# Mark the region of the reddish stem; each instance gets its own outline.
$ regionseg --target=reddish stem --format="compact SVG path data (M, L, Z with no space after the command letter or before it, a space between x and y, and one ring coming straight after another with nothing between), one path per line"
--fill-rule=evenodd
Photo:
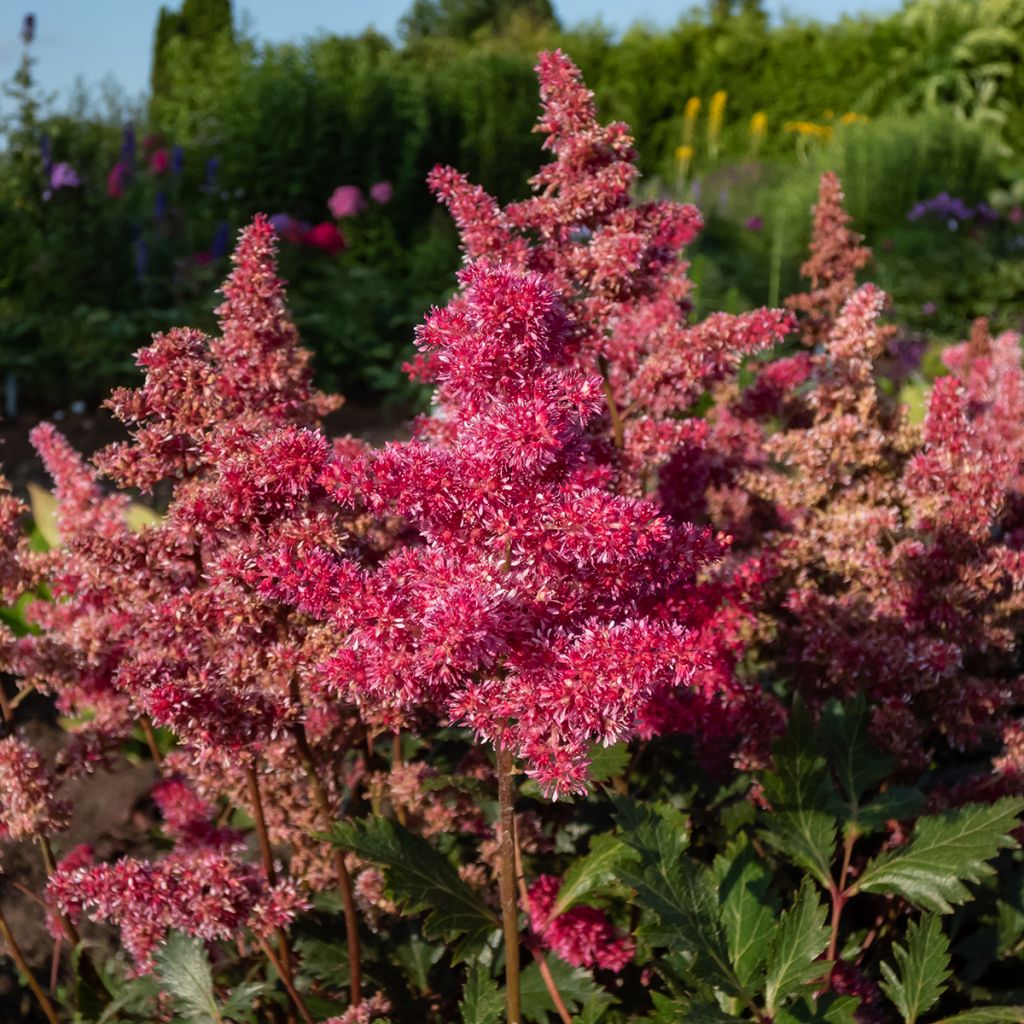
M341 850L335 849L333 859L344 913L349 961L351 1002L355 1007L361 1003L361 958L358 928L358 918L351 879ZM334 814L324 785L317 771L314 757L301 721L291 729L292 734L325 829L329 831L334 823Z
M0 936L4 940L8 953L39 1003L40 1007L50 1024L60 1024L56 1011L53 1004L32 973L1 910L0 911Z
M510 750L499 747L497 751L497 767L499 802L498 840L499 846L499 879L506 964L506 1000L508 1024L521 1024L518 906L516 898L516 875L514 829L514 788L513 783L514 769L513 756Z

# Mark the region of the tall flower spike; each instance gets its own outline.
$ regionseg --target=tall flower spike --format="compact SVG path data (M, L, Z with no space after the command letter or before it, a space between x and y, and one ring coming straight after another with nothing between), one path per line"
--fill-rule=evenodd
M691 586L695 571L719 550L707 534L666 522L651 503L617 496L586 483L587 427L601 411L601 383L567 364L573 354L574 325L542 275L479 263L461 273L463 292L444 309L434 311L418 334L419 344L435 352L448 405L448 444L438 448L418 439L329 465L324 482L338 499L376 513L403 515L422 537L422 545L396 550L371 571L353 572L350 561L335 559L334 586L324 586L324 564L311 561L308 589L298 580L291 587L298 600L305 591L337 595L325 611L342 630L340 650L324 671L332 688L367 707L430 708L472 727L481 739L518 753L547 792L582 789L591 743L612 743L630 733L638 713L656 687L685 683L700 659L684 623L660 620L653 612L666 594ZM279 559L267 558L268 586L278 586Z
M50 835L65 828L70 820L71 805L57 796L57 779L36 750L15 736L0 738L0 841L16 841Z
M843 206L844 197L839 177L833 172L825 172L820 180L818 201L815 205L810 257L801 267L801 274L810 281L810 291L786 298L786 306L805 315L801 333L808 345L813 345L823 340L843 305L856 289L858 272L868 265L872 257L871 250L861 244L863 238L848 227L852 219Z

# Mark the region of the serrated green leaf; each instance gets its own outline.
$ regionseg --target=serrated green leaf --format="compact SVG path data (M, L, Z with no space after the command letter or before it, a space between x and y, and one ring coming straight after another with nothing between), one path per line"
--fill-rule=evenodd
M583 1005L602 1000L606 1007L616 1000L598 985L587 970L573 967L557 957L548 954L545 959L557 989L570 1013L576 1013ZM548 1014L557 1012L536 962L522 971L520 979L521 1008L523 1018L539 1024L548 1024Z
M914 904L939 913L950 913L953 905L963 903L971 897L965 882L977 882L994 871L988 863L1002 849L1017 846L1010 833L1018 824L1024 801L1017 798L1005 798L991 805L971 804L920 819L909 843L903 848L884 853L869 864L850 891L896 893Z
M214 992L211 968L202 941L173 931L155 955L157 977L164 988L173 998L177 1014L190 1024L223 1024L219 1006Z
M792 713L786 737L774 747L774 771L764 774L764 791L773 811L764 817L764 835L769 842L810 873L824 886L828 886L837 838L837 823L834 815L827 810L834 795L825 760L816 752L814 735L809 717L800 705Z
M673 808L655 804L641 804L627 797L614 794L610 797L615 808L614 816L624 842L639 854L644 865L656 865L664 861L676 861L689 844L689 832L685 817Z
M862 692L856 699L844 705L835 700L829 701L822 710L819 729L821 747L848 801L854 805L858 804L865 793L887 777L893 761L873 745L869 737L869 715L865 697Z
M220 1011L223 1019L233 1021L252 1020L254 1015L254 1001L268 991L269 986L261 983L242 983L235 987Z
M418 936L413 935L398 947L390 956L402 967L413 984L423 994L430 992L429 974L431 969L442 957L445 948L441 945L428 943Z
M765 992L766 1009L769 1015L774 1015L784 1000L800 991L802 987L820 978L828 968L828 962L818 959L828 945L830 932L825 924L827 909L820 901L817 890L810 880L805 879L790 910L784 913L779 922L768 958Z
M737 1024L742 1021L743 1017L735 1017L716 1006L713 1002L692 1002L689 1006L683 1007L678 1016L672 1019L680 1024Z
M362 821L337 823L328 835L329 841L383 867L388 896L407 914L427 912L422 931L427 938L441 938L453 945L453 962L457 963L483 948L489 934L500 925L498 919L469 886L460 878L454 865L423 838L386 819L370 818Z
M679 1015L673 1019L681 1024L735 1024L745 1019L725 1012L715 1004L703 1002L704 1003L692 1003L683 1007Z
M644 1019L644 1024L678 1024L682 1013L687 1004L681 1000L672 998L661 993L654 992L650 994L654 1007L654 1012Z
M1020 1024L1024 1019L1024 1005L1017 1006L996 1006L975 1008L935 1022L935 1024Z
M769 893L770 873L744 836L730 845L714 862L713 873L718 886L721 919L732 963L742 984L749 988L766 959L777 914L777 905Z
M895 944L893 948L896 966L883 962L880 968L884 979L881 983L882 989L897 1008L907 1024L915 1024L920 1015L932 1007L945 989L950 973L949 943L943 931L940 917L933 914L924 916L920 922L911 922L907 931L906 946Z
M852 996L825 995L812 1000L804 999L788 1007L781 1009L775 1017L774 1024L857 1024L856 1012L861 1002L859 998Z
M901 786L894 786L879 795L869 803L856 809L854 822L859 833L866 835L881 830L889 820L907 820L915 818L921 813L925 804L924 794L913 788Z
M552 910L552 916L560 915L590 894L600 889L609 887L616 881L616 867L637 859L637 853L623 840L613 835L603 834L592 837L588 854L574 861L564 875L557 899Z
M590 765L588 771L588 779L593 782L601 782L622 774L630 762L630 752L627 742L619 742L609 746L597 745L590 750Z
M303 972L310 975L318 981L335 988L342 988L349 983L348 956L347 945L343 942L329 941L309 936L303 936L293 941L293 946L301 961Z
M499 1024L505 1012L505 999L497 984L490 976L484 967L477 965L469 972L461 1001L459 1005L463 1024Z
M662 818L659 825L645 820L642 829L624 833L623 837L641 854L640 866L624 865L617 868L620 879L636 891L638 902L655 915L658 924L645 926L642 933L652 945L661 945L693 958L692 973L732 996L745 996L744 988L733 968L719 914L717 891L708 869L683 857L677 846L673 846L675 829L672 823ZM661 850L671 850L671 856L662 856Z

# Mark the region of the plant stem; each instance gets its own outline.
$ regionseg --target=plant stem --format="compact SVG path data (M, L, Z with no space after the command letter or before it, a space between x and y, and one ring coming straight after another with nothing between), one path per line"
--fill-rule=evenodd
M335 849L333 859L343 906L349 962L351 1003L356 1007L361 1001L361 968L358 920L351 879L341 850ZM334 823L334 816L325 787L317 771L315 761L302 722L292 727L292 734L325 829L330 830Z
M404 764L402 752L401 733L397 732L392 735L392 771L393 771ZM406 828L408 823L406 811L404 807L398 805L392 796L392 804L399 824Z
M13 723L14 711L6 692L6 684L0 679L0 713L5 724L10 725Z
M48 881L56 871L56 863L54 854L48 838L40 835L38 838L46 875ZM65 934L73 948L79 945L81 940L76 928L68 916L60 913L59 919Z
M602 356L598 358L603 380L603 388L612 428L613 439L616 447L622 449L624 445L624 428L622 416L619 410L613 393L609 376L607 360Z
M559 990L545 958L543 950L538 943L528 937L526 941L527 948L536 962L542 978L558 1014L563 1024L572 1024L572 1018ZM521 903L524 910L529 914L530 902L524 874L516 820L513 815L513 836L516 879Z
M262 863L268 882L271 886L275 883L276 877L271 846L263 806L255 763L250 762L245 765L245 772L250 800L259 843Z
M285 970L283 965L265 938L259 938L259 944L264 954L278 973L288 993L306 1024L315 1024L314 1019L305 1004L300 994L293 984L289 972Z
M1 910L0 911L0 935L3 939L8 951L18 970L25 979L50 1024L60 1024L54 1005L44 991L32 973L21 951Z
M846 884L852 857L853 846L856 840L856 834L849 830L844 839L843 859L838 882L834 882L830 887L831 903L831 934L826 959L835 964L838 946L840 920L848 895ZM827 988L831 983L832 969L830 969Z
M506 965L506 1000L508 1024L521 1024L518 907L516 897L516 878L514 828L514 791L513 778L514 768L512 751L499 746L496 752L499 800L499 816L498 831L500 871L499 878Z
M252 810L257 832L263 868L269 885L273 886L276 881L276 873L260 789L256 764L254 760L246 764L245 771ZM291 979L291 955L286 932L281 928L277 928L275 932L278 941L281 963L281 973Z
M162 771L163 763L163 756L160 751L156 735L151 720L148 715L143 714L139 717L138 721L144 735L152 757L158 769Z

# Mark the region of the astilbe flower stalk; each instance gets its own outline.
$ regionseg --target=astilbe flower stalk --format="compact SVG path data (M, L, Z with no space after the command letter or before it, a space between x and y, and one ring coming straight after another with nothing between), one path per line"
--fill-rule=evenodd
M794 328L793 314L765 308L738 316L718 314L691 324L690 284L680 250L697 235L702 221L694 206L662 201L635 203L631 197L636 155L625 124L600 125L592 96L571 61L558 51L541 54L538 66L543 110L538 127L553 158L532 181L536 195L506 208L451 168L435 168L429 182L457 220L466 260L509 265L541 274L571 317L571 362L585 375L601 374L604 408L587 422L586 474L593 485L634 497L669 491L692 501L662 501L663 510L683 524L704 513L705 488L729 482L737 448L760 447L760 429L753 438L739 418L715 426L686 414L708 388L730 380L747 355L769 349ZM736 582L713 579L668 600L659 613L666 620L681 618L701 631L697 646L707 654L690 688L656 687L654 701L644 701L640 725L643 736L682 726L702 733L717 759L737 735L763 736L766 745L781 716L769 698L757 699L736 677L735 668L743 655L750 616L735 601L757 591L772 570L756 559L737 570ZM413 366L414 374L437 381L438 414L420 424L419 434L444 445L451 433L453 397L435 354L427 350ZM710 475L694 483L690 470Z
M993 342L981 326L971 344L950 350L947 358L956 375L936 382L922 433L878 387L874 371L892 332L882 321L886 296L871 284L856 288L855 272L867 258L841 207L838 180L825 179L817 212L811 293L790 303L808 316L802 329L818 348L766 364L746 390L727 380L717 387L706 423L668 464L658 492L668 511L708 522L736 538L730 556L714 574L724 583L755 566L759 583L732 612L746 623L735 655L752 658L815 705L831 697L847 698L863 689L870 698L877 742L909 766L923 764L935 742L970 748L1001 733L1021 698L1015 622L1021 603L1020 503L1022 374L1019 339L1007 334ZM763 700L758 677L734 676L737 706L758 707Z
M0 842L22 840L26 838L45 837L66 828L70 817L71 805L65 800L60 799L57 792L59 781L39 753L15 735L0 739Z
M59 869L48 883L48 896L75 921L87 910L95 919L119 925L122 943L141 974L153 970L153 954L172 929L206 940L237 939L247 930L257 937L266 939L308 905L292 881L281 881L271 885L259 869L214 850L185 850L153 863L125 857L115 863Z
M579 71L562 52L541 53L538 68L543 112L537 126L554 158L531 180L536 195L503 209L486 192L449 167L436 167L428 179L436 194L448 205L458 225L467 261L482 260L539 272L572 317L575 362L585 374L602 373L606 414L588 425L595 438L591 455L599 472L620 492L637 496L651 489L658 469L691 427L677 422L676 410L687 408L711 383L735 369L745 355L770 347L790 331L793 319L783 311L763 309L741 315L715 314L699 324L688 323L690 282L679 250L695 238L703 223L695 206L665 201L633 202L630 189L637 177L636 154L625 123L599 124L591 92L584 85ZM432 380L437 365L428 356L416 364L417 372ZM448 401L444 379L438 381L441 406ZM443 435L444 424L425 427Z
M259 216L240 239L218 313L219 336L183 329L160 335L138 357L147 379L139 389L115 391L110 408L130 427L131 437L104 450L88 466L49 425L39 428L33 437L57 484L61 546L45 556L57 601L33 603L32 614L43 633L18 641L30 681L55 694L64 711L101 710L90 722L89 765L126 738L136 721L170 728L178 744L165 769L210 805L225 800L250 810L259 832L264 883L274 891L278 869L272 844L296 841L303 851L293 861L302 883L322 888L333 876L346 900L354 1003L360 998L355 912L344 860L308 837L333 822L341 802L333 767L362 733L350 710L307 689L309 667L321 660L324 632L303 616L261 596L246 582L258 554L295 535L340 548L359 544L333 513L317 507L324 491L314 484L332 448L318 429L319 418L338 403L311 388L308 352L300 347L275 270L273 231ZM231 832L188 817L184 790L169 782L159 791L169 834L186 850L248 875ZM161 520L135 532L126 521L127 499L102 490L97 468L125 487L170 486L170 504ZM273 779L272 814L267 813L267 780Z
M651 616L668 594L691 588L696 570L718 551L709 534L667 522L650 502L614 495L589 483L587 427L602 409L602 381L571 366L573 324L540 274L480 263L461 273L463 292L446 309L434 311L418 334L420 346L435 357L445 391L447 443L440 447L419 438L330 463L323 478L336 500L381 515L400 514L418 531L421 543L397 549L369 571L345 557L307 559L306 572L293 579L268 558L265 590L288 596L330 618L343 642L324 672L331 691L369 706L427 706L472 728L478 737L524 759L527 770L551 794L583 789L590 745L623 739L655 686L687 682L699 657L685 623Z

